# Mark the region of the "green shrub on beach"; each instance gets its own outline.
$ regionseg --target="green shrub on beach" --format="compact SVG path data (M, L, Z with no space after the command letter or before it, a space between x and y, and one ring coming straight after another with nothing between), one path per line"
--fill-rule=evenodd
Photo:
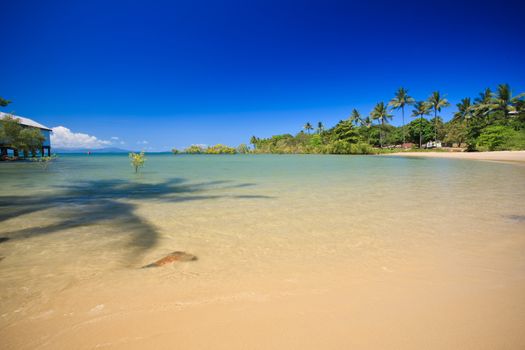
M478 138L476 148L479 151L490 151L513 150L525 149L525 130L517 131L510 127L506 126L490 126L485 128Z
M250 153L250 149L247 145L243 143L238 146L236 151L240 154L246 154Z
M236 153L236 149L235 148L220 144L216 144L218 145L211 146L206 149L205 153L208 154L234 154Z
M191 154L200 154L205 153L205 149L203 146L199 145L191 145L184 150L184 153Z

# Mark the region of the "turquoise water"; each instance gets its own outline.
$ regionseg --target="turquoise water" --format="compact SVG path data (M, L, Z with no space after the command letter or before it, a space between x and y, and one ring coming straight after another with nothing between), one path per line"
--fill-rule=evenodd
M181 300L207 300L246 291L259 291L254 285L268 282L269 289L283 293L283 285L315 279L336 290L339 280L356 283L364 290L387 276L392 285L403 286L416 279L435 287L445 280L470 281L483 302L496 285L508 288L501 295L514 302L515 313L525 309L524 300L518 297L525 289L525 167L518 165L461 160L363 156L269 155L191 155L149 154L144 168L135 174L126 154L62 155L45 170L34 163L0 163L1 188L0 193L0 271L1 335L10 339L52 310L55 324L63 326L72 321L61 315L79 314L81 310L114 303L122 310L132 309L136 302L136 292L147 296L153 287L160 290L159 303L164 295ZM140 267L176 250L198 255L197 262L144 271ZM453 289L456 297L466 291ZM151 297L142 304L153 303Z

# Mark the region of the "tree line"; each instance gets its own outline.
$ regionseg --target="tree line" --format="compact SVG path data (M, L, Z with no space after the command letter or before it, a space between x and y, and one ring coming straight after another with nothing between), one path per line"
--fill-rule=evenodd
M458 104L451 120L445 123L440 115L444 109L450 107L450 103L440 91L435 91L425 100L417 100L409 95L409 91L402 87L395 92L394 96L388 103L378 102L369 114L364 116L356 109L352 110L348 118L327 129L322 122L318 122L316 128L308 121L297 135L286 134L277 135L267 138L252 137L249 143L253 144L255 153L322 153L347 154L378 153L392 148L405 146L422 149L429 143L433 148L438 142L444 146L465 148L469 151L510 150L525 149L525 112L524 93L513 96L509 84L499 84L495 91L487 88L474 99L468 97L463 99ZM398 127L390 125L394 111L401 111L402 125ZM406 125L405 121L405 111L410 108L413 120Z

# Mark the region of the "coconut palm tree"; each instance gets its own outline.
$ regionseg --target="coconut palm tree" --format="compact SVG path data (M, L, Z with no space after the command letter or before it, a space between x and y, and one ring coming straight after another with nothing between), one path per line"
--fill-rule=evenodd
M434 91L428 99L428 102L433 110L434 110L434 120L435 126L434 124L435 134L435 139L437 142L437 113L441 111L441 109L449 106L450 104L447 99L442 96L439 91Z
M259 140L256 136L252 136L250 140L250 143L253 144L254 148L257 148L257 143L258 145Z
M361 120L361 115L358 110L354 108L352 111L350 116L349 119L351 123L357 126L357 125Z
M388 113L388 109L384 102L380 102L378 103L377 103L373 110L372 109L371 116L372 120L377 120L381 128L380 131L380 144L381 148L383 147L382 134L384 126L389 121L387 120L392 119L392 115Z
M320 134L324 131L324 127L323 123L319 121L317 126L317 130L318 134Z
M359 121L361 127L366 127L367 131L368 142L370 145L370 128L372 127L373 121L370 116L365 117L367 118L360 118Z
M513 97L509 84L499 84L496 92L493 96L490 110L498 110L503 112L505 122L508 121L509 113L516 111L515 105L517 101L525 95L523 93Z
M469 121L472 117L473 110L470 98L463 98L460 103L456 104L458 110L454 115L453 120L456 121L465 121L468 128L468 125Z
M310 133L310 131L314 129L313 128L312 125L308 122L304 125L304 129L308 132L309 135Z
M416 118L420 118L419 142L419 147L421 150L422 146L422 128L423 116L431 114L430 113L430 106L427 102L423 101L419 101L415 103L414 108L412 112L412 117Z
M404 110L405 106L409 105L413 105L415 102L414 98L408 95L408 90L402 87L400 87L397 91L394 98L390 101L388 105L392 107L393 110L397 110L402 109L402 123L403 139L403 143L407 142L406 141L405 130Z
M486 88L483 92L479 94L477 98L475 98L474 103L471 108L472 108L473 116L477 118L482 117L484 118L488 116L491 111L491 109L493 98L493 94L490 88Z

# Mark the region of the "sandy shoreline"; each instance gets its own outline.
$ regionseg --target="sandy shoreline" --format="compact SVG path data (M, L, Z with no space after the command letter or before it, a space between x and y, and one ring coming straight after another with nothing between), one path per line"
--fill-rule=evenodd
M495 151L493 152L403 152L380 155L383 156L390 156L413 157L442 158L463 159L491 161L508 162L514 162L525 163L525 151Z

